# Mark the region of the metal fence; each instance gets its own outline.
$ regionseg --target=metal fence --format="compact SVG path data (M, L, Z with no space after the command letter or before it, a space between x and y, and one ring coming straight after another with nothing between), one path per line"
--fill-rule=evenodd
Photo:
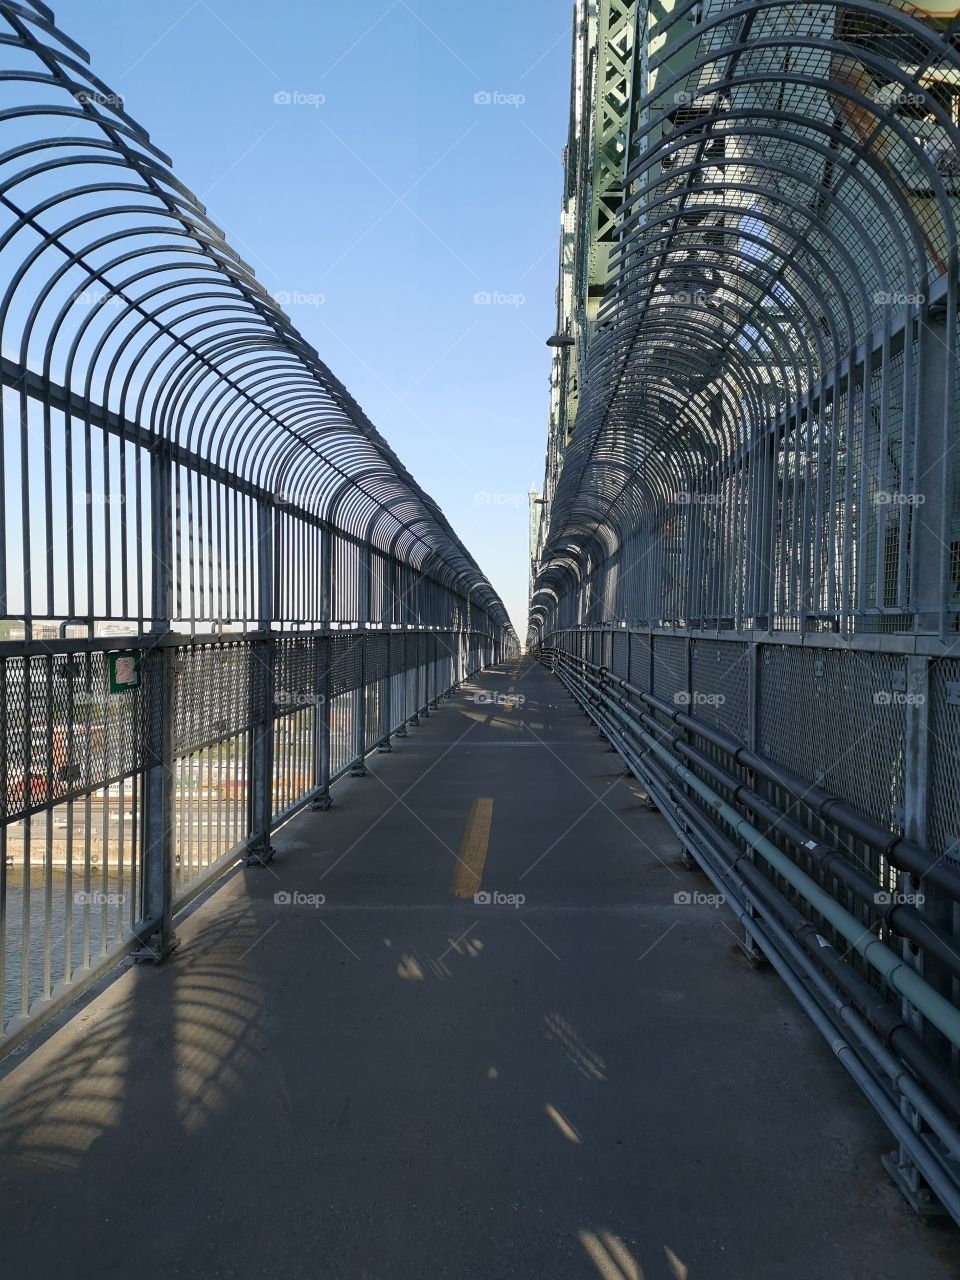
M960 22L927 6L698 0L671 6L628 0L578 1L547 469L535 545L529 640L622 753L695 860L738 914L749 951L773 963L898 1140L889 1168L918 1209L940 1203L960 1221L960 395L958 384L958 216L960 212Z
M930 1213L936 1204L960 1217L960 865L960 661L907 654L856 651L834 639L819 645L617 630L574 630L552 634L539 653L623 756L677 835L690 865L702 869L743 927L744 949L751 958L771 962L829 1041L838 1057L899 1141L887 1167L917 1208ZM691 901L696 888L680 888L677 902Z
M553 399L543 539L532 606L533 632L625 621L632 625L857 634L917 632L955 639L960 625L960 482L956 217L960 206L960 23L889 4L739 3L696 0L673 7L601 0L601 37L618 14L617 50L604 52L604 67L616 70L617 93L586 54L581 59L586 94L595 93L592 111L573 104L567 186L580 192L581 208L564 242L558 312L554 382L568 389ZM594 172L602 159L607 204L615 194L618 216L598 229ZM613 100L623 103L616 122L608 118Z
M56 28L44 4L0 2L0 284L0 772L0 1046L9 1047L126 949L160 960L173 944L172 914L231 861L269 859L271 828L305 804L326 805L331 782L389 742L466 675L518 649L502 604L433 501L420 489L351 397L254 277L117 96L91 73L83 50Z

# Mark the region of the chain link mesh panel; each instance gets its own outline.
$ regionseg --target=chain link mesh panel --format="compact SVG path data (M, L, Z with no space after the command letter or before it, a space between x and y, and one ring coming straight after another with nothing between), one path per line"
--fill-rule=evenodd
M233 736L264 716L269 664L268 642L247 642L183 647L177 650L175 659L174 722L174 754L184 754L206 743Z
M929 683L929 798L928 837L930 848L938 854L944 854L960 864L960 658L932 662Z
M322 640L318 637L285 637L274 640L274 699L276 710L281 714L313 704L323 691L317 687L320 670L319 666Z
M677 694L688 694L687 663L687 640L683 637L658 635L651 638L653 665L653 694L672 702Z
M0 705L0 763L6 783L3 792L4 816L13 817L37 806L79 794L137 771L143 764L143 686L111 694L109 682L109 654L100 652L71 655L40 655L0 659L2 698Z
M652 692L650 676L651 670L652 639L649 635L632 633L629 637L629 658L630 682L646 692Z
M362 649L363 638L350 633L330 635L329 640L329 650L331 697L359 688L361 683Z
M691 643L691 710L698 718L725 730L744 741L748 738L748 695L750 664L750 646L745 642L727 642L693 639Z
M626 678L629 653L629 639L625 631L612 634L611 645L610 668L613 673L620 678Z
M384 678L389 674L388 649L388 638L384 635L377 635L373 634L365 636L365 683L370 684Z
M389 645L389 671L392 676L399 674L406 669L406 650L404 637L399 635L391 635Z
M830 790L881 823L895 828L902 825L905 673L904 660L894 655L788 646L764 646L760 657L759 742L761 754L807 779Z

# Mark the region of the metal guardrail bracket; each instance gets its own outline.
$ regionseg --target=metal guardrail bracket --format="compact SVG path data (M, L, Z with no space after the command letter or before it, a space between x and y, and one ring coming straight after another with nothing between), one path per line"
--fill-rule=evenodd
M883 1167L915 1213L924 1219L941 1219L949 1216L947 1211L923 1182L908 1155L900 1148L880 1157L880 1162Z
M756 971L765 968L769 968L769 961L748 929L744 928L744 937L737 939L737 945L751 968Z
M140 946L130 953L131 960L138 965L148 963L158 965L168 958L179 946L180 940L175 934L170 936L164 941L161 934L157 933L142 941Z
M257 866L266 867L269 863L273 861L277 851L272 845L265 847L249 849L242 855L242 861L245 867L250 867Z

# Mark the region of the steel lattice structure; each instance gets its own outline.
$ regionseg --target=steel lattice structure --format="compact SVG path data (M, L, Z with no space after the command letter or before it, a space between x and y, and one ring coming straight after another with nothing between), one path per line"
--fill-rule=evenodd
M8 1047L126 948L161 959L173 944L172 913L235 858L269 859L271 825L303 805L327 806L330 782L405 731L468 673L517 651L517 643L502 603L433 500L419 487L357 404L256 279L119 98L90 71L84 51L58 29L44 4L0 2L0 322L4 425L0 455L0 915L0 1042Z

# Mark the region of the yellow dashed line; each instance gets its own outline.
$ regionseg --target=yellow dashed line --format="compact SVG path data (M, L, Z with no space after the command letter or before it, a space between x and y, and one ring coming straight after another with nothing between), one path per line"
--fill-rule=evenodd
M473 801L459 852L459 857L454 875L450 885L450 892L460 898L471 898L479 891L488 848L494 800L485 798L478 798Z

